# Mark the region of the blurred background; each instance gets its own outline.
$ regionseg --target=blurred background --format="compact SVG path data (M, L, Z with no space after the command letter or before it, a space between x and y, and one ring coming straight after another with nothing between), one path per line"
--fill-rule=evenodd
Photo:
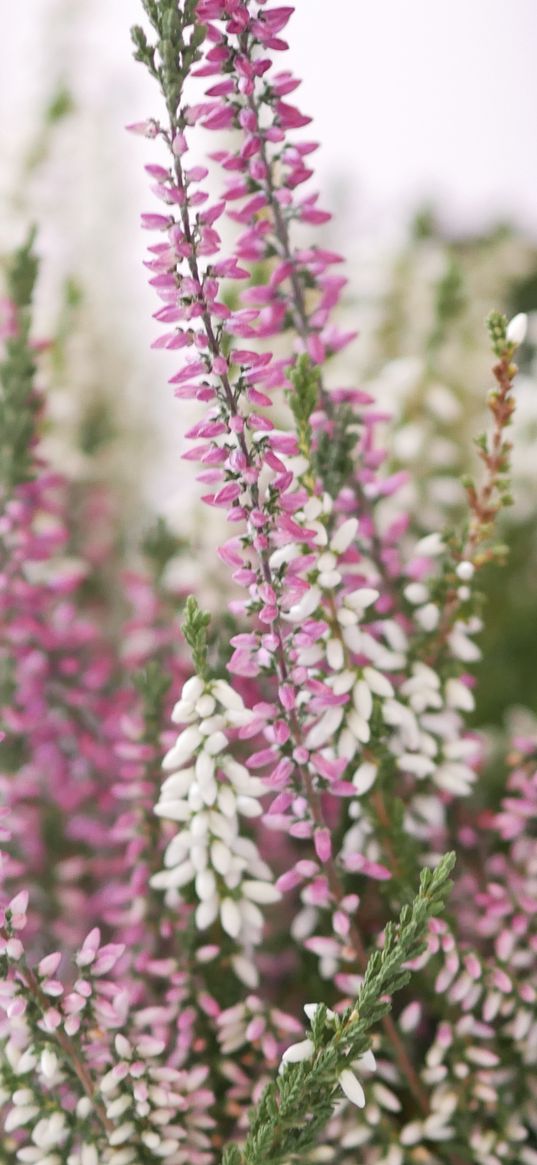
M512 551L508 573L489 579L488 660L480 717L493 724L505 717L505 673L515 707L537 699L537 608L535 596L537 387L534 372L537 329L537 151L535 144L537 10L534 0L406 0L379 0L371 5L352 0L296 0L287 64L305 79L298 102L314 119L314 134L322 143L317 165L323 204L335 214L326 239L349 257L349 285L345 314L362 335L344 361L346 377L367 383L393 414L391 468L410 467L414 479L403 500L424 529L433 529L461 513L460 475L473 461L473 437L482 424L490 361L483 320L490 308L530 312L530 338L524 349L516 436L515 503L505 529ZM151 143L124 133L125 124L159 113L158 94L131 56L129 26L142 17L139 0L0 0L3 35L0 45L0 255L6 255L36 221L41 265L37 306L37 334L48 338L49 456L77 482L100 477L116 490L119 537L133 548L159 512L190 552L169 567L189 587L215 540L211 515L184 505L185 468L180 459L186 414L166 383L175 368L173 354L149 350L157 331L151 316L156 307L141 265L146 241L139 229L139 212L153 208L142 165L154 157Z

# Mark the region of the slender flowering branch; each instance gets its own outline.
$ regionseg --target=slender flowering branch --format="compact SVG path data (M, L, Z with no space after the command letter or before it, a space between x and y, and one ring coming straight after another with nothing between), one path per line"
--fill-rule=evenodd
M484 480L479 487L470 479L465 480L470 516L468 531L455 557L455 587L448 591L441 618L428 654L428 660L433 666L452 631L461 607L469 598L468 586L477 571L490 562L504 555L503 547L482 545L490 540L498 514L502 508L511 504L509 480L511 444L506 438L506 430L510 426L515 408L513 386L518 370L514 357L517 348L524 338L527 318L519 315L508 324L506 317L493 312L487 321L496 361L493 371L497 387L489 392L488 406L493 422L493 429L489 438L485 433L476 440L479 456L485 468Z
M339 1018L321 1005L312 1010L312 1037L288 1049L283 1058L283 1072L277 1083L269 1086L251 1120L249 1135L242 1150L229 1148L224 1155L225 1165L259 1165L268 1159L276 1165L292 1154L304 1153L313 1145L320 1130L327 1120L341 1088L354 1103L361 1107L365 1102L362 1089L352 1071L352 1065L370 1051L370 1029L391 1006L386 998L402 987L409 977L404 963L417 957L423 951L428 919L442 909L449 886L448 877L454 862L454 855L447 855L434 872L426 871L422 876L420 890L411 907L404 907L397 927L387 926L382 951L377 951L368 962L361 988L354 1004Z

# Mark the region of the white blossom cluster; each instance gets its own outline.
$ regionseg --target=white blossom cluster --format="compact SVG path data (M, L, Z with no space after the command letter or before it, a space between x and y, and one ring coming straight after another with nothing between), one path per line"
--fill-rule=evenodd
M224 680L206 681L195 675L187 681L172 714L173 721L183 726L174 745L164 758L163 767L170 775L164 780L155 812L161 817L180 824L179 830L169 843L164 855L164 869L152 877L152 887L166 891L168 901L178 901L184 888L192 886L198 902L195 916L197 928L205 931L218 917L224 931L243 947L259 944L264 919L260 907L278 900L280 895L272 883L270 869L261 858L255 842L241 832L240 817L257 818L262 812L260 799L266 792L266 786L230 755L228 732L248 723L252 715L245 707L241 697Z

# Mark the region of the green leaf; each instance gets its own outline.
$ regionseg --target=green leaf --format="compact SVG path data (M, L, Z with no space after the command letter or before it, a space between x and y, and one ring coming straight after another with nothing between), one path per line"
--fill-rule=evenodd
M507 337L507 326L508 322L506 316L498 311L492 311L488 316L486 322L494 353L498 357L502 357L505 353L508 344Z
M32 479L33 459L32 452L39 401L35 389L35 358L30 336L32 318L31 307L38 268L38 261L34 250L35 232L33 227L25 242L14 254L7 265L6 278L6 292L15 309L16 321L14 335L8 337L5 343L3 359L0 365L0 491L6 496L14 487Z
M211 616L201 610L195 597L189 596L186 603L184 620L182 624L182 630L185 638L191 649L196 673L204 679L208 674L207 655L208 646L207 641L207 632Z

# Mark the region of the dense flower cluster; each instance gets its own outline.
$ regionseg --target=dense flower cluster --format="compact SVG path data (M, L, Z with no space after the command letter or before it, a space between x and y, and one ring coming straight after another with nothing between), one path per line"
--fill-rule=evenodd
M378 444L387 419L366 390L340 386L337 359L353 337L334 316L343 288L342 257L308 235L329 220L308 186L316 143L294 135L310 122L289 99L299 81L275 65L293 9L253 0L144 0L151 33L133 29L136 54L160 85L167 116L130 127L165 148L163 161L146 166L162 211L143 214L142 227L157 233L146 264L159 297L157 346L182 355L170 379L177 397L202 406L187 434L205 503L222 515L220 561L231 573L229 604L212 623L191 596L182 628L193 662L180 655L170 602L157 575L125 572L115 586L131 604L109 627L111 601L97 586L104 559L92 538L73 557L69 481L49 469L40 451L42 401L36 390L30 307L35 274L31 246L16 258L3 311L2 582L2 709L7 760L2 778L0 1099L5 1152L29 1165L217 1165L289 1165L290 1161L352 1163L358 1150L367 1165L536 1165L535 1087L526 1070L537 1058L535 898L535 744L517 739L507 794L500 806L484 787L484 742L465 722L475 708L474 677L483 622L476 585L482 568L500 556L493 523L508 501L515 351L525 338L525 317L490 316L494 385L489 394L490 433L477 441L483 478L466 482L467 516L459 531L430 531L404 504L405 475L388 469L389 451ZM201 128L220 136L203 165L189 156ZM446 899L453 846L460 858L449 922L439 916ZM106 499L89 488L88 510L99 520Z

